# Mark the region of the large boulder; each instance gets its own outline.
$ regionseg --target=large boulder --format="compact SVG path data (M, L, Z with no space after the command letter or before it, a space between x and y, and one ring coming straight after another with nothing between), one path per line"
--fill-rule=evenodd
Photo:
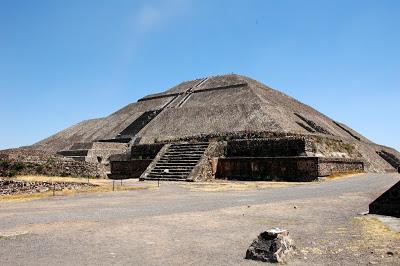
M274 228L263 232L252 242L246 253L246 259L258 260L259 261L276 263L279 262L284 262L287 256L294 248L293 240L289 236L289 232L286 230L282 230L278 228Z

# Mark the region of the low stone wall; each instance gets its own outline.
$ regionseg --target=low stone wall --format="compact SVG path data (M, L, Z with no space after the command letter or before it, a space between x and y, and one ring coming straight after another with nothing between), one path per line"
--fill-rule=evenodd
M334 174L352 172L364 172L364 164L362 161L358 160L342 158L318 158L318 176L328 176Z
M248 180L263 180L302 181L312 181L317 179L321 176L328 176L335 173L356 172L362 172L364 168L363 162L351 159L337 158L303 157L243 157L239 158L220 158L217 163L216 178L225 179Z
M112 161L110 162L111 166L111 174L107 175L111 179L120 179L135 178L139 178L147 168L153 160L151 159L133 159L135 160L123 161Z
M227 142L227 146L226 157L270 157L293 156L299 156L305 154L306 142L304 138L292 138L288 137L286 138L260 139L254 139L232 140Z
M216 178L223 179L236 180L269 181L273 180L288 181L312 181L318 178L318 157L243 157L241 158L222 158L218 159L216 175Z
M88 177L106 177L106 170L103 165L86 162L76 161L71 159L65 158L61 158L54 156L56 157L51 157L46 161L18 161L6 159L0 159L0 176L9 177L17 175L34 175L57 176L65 176Z

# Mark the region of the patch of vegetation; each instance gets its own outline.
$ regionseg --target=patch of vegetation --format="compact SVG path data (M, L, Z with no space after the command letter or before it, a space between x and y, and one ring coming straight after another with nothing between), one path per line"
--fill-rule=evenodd
M0 168L7 169L8 169L9 165L9 162L4 160L0 160Z
M66 172L63 172L59 175L62 177L71 177L71 174Z
M5 160L0 160L0 176L11 177L15 176L16 175L25 168L25 165L23 163L19 162L12 162Z
M44 172L44 166L42 165L38 165L36 168L36 172L39 174L43 174Z
M347 143L343 143L343 148L347 151L349 155L354 153L355 151L355 146L353 144Z
M47 158L46 164L53 164L55 161L54 157L51 157Z
M17 172L22 170L26 167L25 166L23 163L19 162L14 162L16 163L12 163L9 167L9 169L13 171L17 171Z

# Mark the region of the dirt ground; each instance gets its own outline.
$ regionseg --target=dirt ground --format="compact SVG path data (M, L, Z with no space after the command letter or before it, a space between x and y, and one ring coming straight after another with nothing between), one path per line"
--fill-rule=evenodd
M265 263L244 260L244 255L251 241L262 231L272 227L288 229L297 247L287 265L400 265L400 233L392 230L374 216L358 214L367 210L370 202L398 180L400 175L367 174L329 181L303 184L281 184L269 183L250 184L243 182L229 184L163 183L157 188L157 182L139 183L148 185L152 188L103 193L80 193L68 196L50 197L32 201L14 202L0 202L0 265L83 265L261 265ZM127 184L135 185L137 181L131 180Z

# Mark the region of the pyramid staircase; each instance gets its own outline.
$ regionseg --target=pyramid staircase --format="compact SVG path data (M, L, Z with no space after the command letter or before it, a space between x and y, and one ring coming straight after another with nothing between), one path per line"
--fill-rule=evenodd
M162 111L160 110L151 110L153 111L149 111L145 112L140 116L132 123L119 134L116 138L119 139L133 138L134 136L150 122Z
M153 180L176 181L191 181L187 179L196 165L198 164L209 144L208 142L202 142L198 143L178 144L171 144L147 175L140 179L143 180Z

